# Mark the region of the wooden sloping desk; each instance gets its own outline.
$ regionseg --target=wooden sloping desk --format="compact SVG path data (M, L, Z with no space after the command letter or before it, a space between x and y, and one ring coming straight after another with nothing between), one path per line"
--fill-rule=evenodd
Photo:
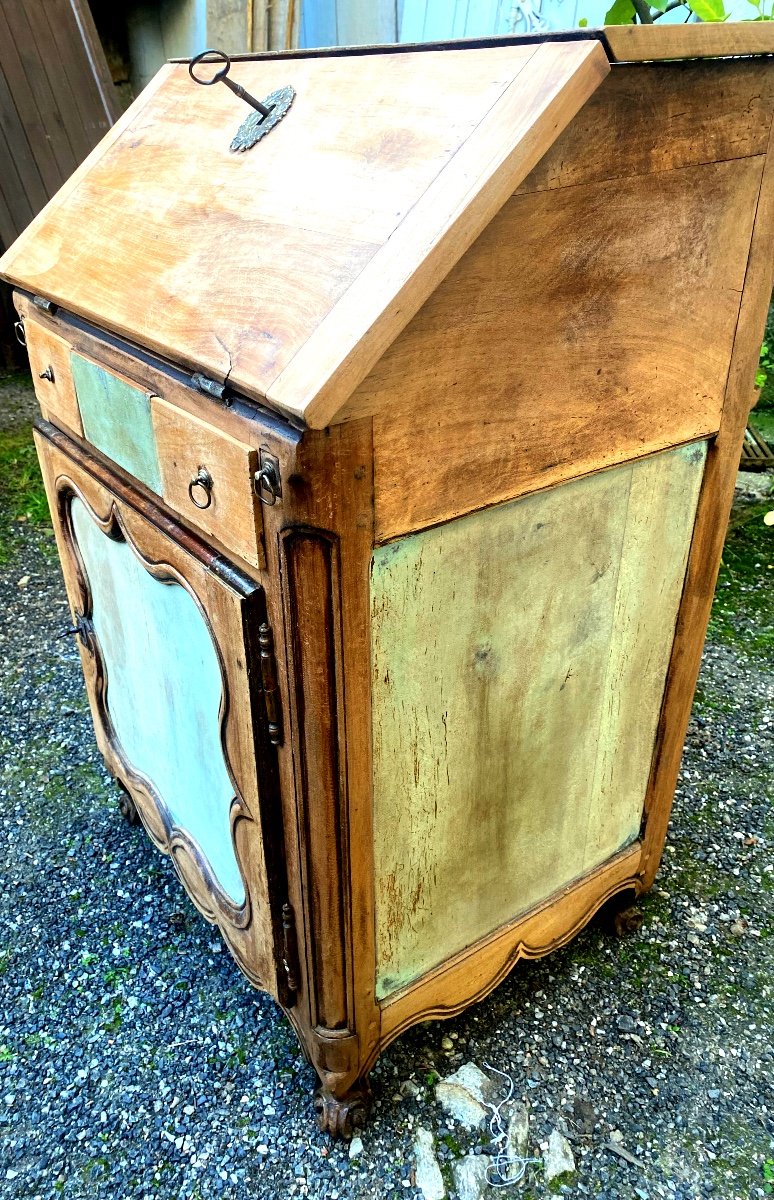
M316 1103L322 1127L348 1136L365 1119L368 1072L381 1048L415 1021L452 1014L487 994L520 958L545 954L578 932L605 900L649 888L661 856L739 458L774 267L773 30L756 25L592 32L441 47L392 47L235 59L231 76L258 98L290 84L296 95L284 119L244 154L228 150L245 108L225 87L197 88L184 63L168 65L2 260L2 275L13 284L42 412L36 433L99 743L111 771L204 916L217 924L242 971L283 1005L321 1079Z

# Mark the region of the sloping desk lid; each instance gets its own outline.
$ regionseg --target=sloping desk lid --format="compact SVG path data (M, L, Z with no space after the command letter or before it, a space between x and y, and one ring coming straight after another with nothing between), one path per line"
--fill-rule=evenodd
M289 113L266 137L245 153L230 152L230 141L250 109L222 85L201 88L191 81L186 63L168 64L3 258L0 269L6 279L171 360L210 376L315 428L324 426L610 71L607 56L597 40L360 55L235 60L230 76L258 98L290 83L297 93Z

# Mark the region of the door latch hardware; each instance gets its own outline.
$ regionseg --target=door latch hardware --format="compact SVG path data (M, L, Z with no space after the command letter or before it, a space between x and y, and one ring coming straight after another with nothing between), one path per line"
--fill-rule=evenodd
M49 364L44 371L40 372L39 377L40 379L50 381L48 382L54 383L55 379L53 368L51 364Z
M78 636L86 649L91 649L91 644L94 634L94 626L92 620L79 612L75 612L75 624L69 628L56 635L59 639L69 636Z
M288 989L293 993L299 992L300 984L300 973L298 959L297 937L296 933L294 912L290 904L285 902L282 909L283 947L283 967L286 973Z
M273 635L271 627L265 622L258 628L259 639L261 679L265 700L269 739L273 745L278 746L283 742L283 728L280 691L278 687Z
M254 479L256 492L262 503L268 506L273 506L282 495L279 459L264 449L260 449L259 469L255 474Z
M14 330L17 341L22 346L26 348L26 338L24 322L24 318L20 316L19 320L14 323Z

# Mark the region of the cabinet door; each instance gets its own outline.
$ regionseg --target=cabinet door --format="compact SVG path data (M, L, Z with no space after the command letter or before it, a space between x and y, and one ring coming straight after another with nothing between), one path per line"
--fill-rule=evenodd
M274 964L282 961L275 945L286 895L275 752L270 740L260 673L261 647L270 644L263 588L52 426L41 425L36 434L98 739L109 768L130 793L151 839L171 860L193 902L207 919L218 924L236 959L251 980L289 1001ZM270 735L276 743L280 732L274 724Z

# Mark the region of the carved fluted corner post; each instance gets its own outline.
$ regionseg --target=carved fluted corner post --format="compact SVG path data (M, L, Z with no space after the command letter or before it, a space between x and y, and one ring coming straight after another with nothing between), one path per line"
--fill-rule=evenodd
M335 535L315 529L295 528L283 534L283 561L287 593L287 612L294 681L291 700L296 737L296 763L298 806L298 835L307 938L305 949L310 1028L305 1045L321 1081L315 1096L315 1107L322 1130L347 1138L366 1121L369 1087L363 1075L354 1013L348 824L344 735L341 690L342 665L339 543Z

